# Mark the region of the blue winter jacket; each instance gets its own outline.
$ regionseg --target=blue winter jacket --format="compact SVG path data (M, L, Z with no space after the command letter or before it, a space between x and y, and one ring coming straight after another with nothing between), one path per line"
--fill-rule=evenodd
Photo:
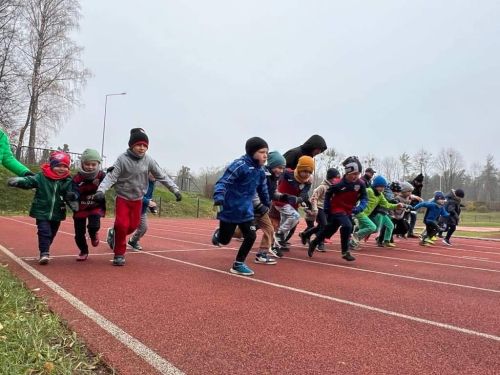
M146 193L143 198L142 203L142 209L141 213L142 215L146 213L150 202L152 198L155 186L155 181L151 181L151 179L148 184L148 188Z
M438 204L433 200L434 201L421 202L414 206L414 210L417 210L422 207L428 208L425 215L424 218L424 223L434 222L438 220L440 216L447 217L449 216L449 214L444 207Z
M217 218L222 221L232 223L241 223L253 220L254 214L252 200L257 192L261 202L268 207L270 206L270 201L264 167L260 166L255 160L248 155L245 155L231 163L222 176L217 182L215 186L213 198L215 202L222 202L222 210L218 213Z

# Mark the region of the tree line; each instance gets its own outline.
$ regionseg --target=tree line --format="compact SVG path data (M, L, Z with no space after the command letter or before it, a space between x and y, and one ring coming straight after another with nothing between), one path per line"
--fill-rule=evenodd
M17 145L18 158L23 145L28 145L30 150L37 145L45 143L52 134L57 131L70 114L72 109L80 104L79 100L81 92L91 74L83 65L81 58L83 49L74 42L70 35L79 28L80 5L78 0L0 0L0 125ZM28 160L34 160L34 153L28 152Z

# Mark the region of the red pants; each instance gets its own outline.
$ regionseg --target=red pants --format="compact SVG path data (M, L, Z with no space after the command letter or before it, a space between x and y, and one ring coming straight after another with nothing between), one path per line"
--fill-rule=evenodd
M120 197L116 197L115 206L115 221L114 225L115 237L114 251L115 255L124 255L126 251L126 237L135 231L139 225L140 221L142 204L142 199L133 201L124 199Z

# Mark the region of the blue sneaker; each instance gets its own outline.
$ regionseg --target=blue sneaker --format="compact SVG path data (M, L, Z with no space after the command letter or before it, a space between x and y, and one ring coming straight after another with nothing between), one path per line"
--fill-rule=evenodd
M110 248L113 250L114 248L115 243L114 228L108 228L107 233L107 238L106 240Z
M219 247L221 246L218 239L219 229L220 228L216 229L212 236L212 244L215 246Z
M254 275L254 272L247 266L242 262L234 262L234 263L231 269L230 270L231 273L240 275L249 276Z

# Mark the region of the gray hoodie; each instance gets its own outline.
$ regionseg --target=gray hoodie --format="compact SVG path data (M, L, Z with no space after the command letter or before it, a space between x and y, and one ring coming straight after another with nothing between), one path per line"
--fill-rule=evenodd
M128 200L141 200L147 191L149 179L148 176L149 172L154 176L156 180L164 185L174 194L179 192L179 188L160 168L156 161L147 154L140 158L136 156L129 149L119 157L114 164L114 168L111 173L108 173L99 186L97 191L105 192L114 186L117 195Z

